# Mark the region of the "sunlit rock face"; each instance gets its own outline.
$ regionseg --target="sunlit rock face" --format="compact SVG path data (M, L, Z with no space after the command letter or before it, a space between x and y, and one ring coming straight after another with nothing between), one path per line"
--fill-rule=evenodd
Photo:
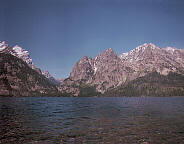
M20 58L24 61L29 65L34 68L34 65L31 58L30 59L30 55L29 52L21 48L21 47L17 45L13 47L12 50L12 55L16 56L16 57Z
M95 72L92 80L91 83L95 85L98 91L103 93L104 92L109 88L111 88L115 87L120 84L125 82L129 75L133 75L133 71L130 67L126 66L123 65L120 58L117 55L110 47L109 49L105 50L94 59L94 66Z
M72 70L72 72L70 74L70 79L75 80L73 81L81 80L87 82L91 79L94 73L93 65L93 61L92 59L87 57L88 56L85 56L79 60L76 64Z
M0 40L0 52L4 51L8 46L5 42L6 41L2 41L2 43Z
M86 56L85 56L77 62L72 71L69 78L74 81L80 81L95 86L98 91L103 93L104 92L109 88L115 87L116 86L126 81L127 77L129 77L129 75L133 75L133 72L131 68L127 66L124 66L121 60L117 55L112 49L113 48L110 48L106 50L93 59Z

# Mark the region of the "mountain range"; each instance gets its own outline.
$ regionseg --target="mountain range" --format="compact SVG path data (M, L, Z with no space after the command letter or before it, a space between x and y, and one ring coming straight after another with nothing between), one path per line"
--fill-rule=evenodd
M29 52L16 45L16 46L12 47L8 46L5 42L0 42L0 95L7 96L38 96L47 95L51 96L53 95L57 95L58 91L58 90L54 82L55 79L47 73L44 72L40 69L35 66L30 57Z
M161 48L151 43L146 43L137 47L129 52L123 53L119 56L114 52L112 48L108 48L100 54L93 58L84 55L75 65L72 70L69 77L61 81L59 81L50 75L48 71L43 71L34 65L28 51L23 50L20 46L10 47L4 42L0 42L0 62L1 66L0 83L1 86L0 95L21 95L18 93L20 85L26 83L26 94L22 93L22 95L28 96L33 94L40 95L49 95L49 94L61 96L167 96L165 95L174 96L184 96L184 50L171 47ZM28 71L23 71L21 64L26 67ZM34 73L29 73L29 68ZM20 76L25 74L24 79Z

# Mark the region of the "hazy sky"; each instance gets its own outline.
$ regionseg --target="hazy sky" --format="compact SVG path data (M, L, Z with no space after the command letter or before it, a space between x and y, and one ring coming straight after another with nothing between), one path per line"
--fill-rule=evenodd
M6 41L11 46L18 45L29 51L35 65L44 70L48 70L51 74L57 78L67 77L71 71L75 63L84 55L95 57L97 54L110 47L119 55L120 53L129 51L139 45L147 42L147 43L151 42L160 47L171 46L180 48L184 48L184 0L0 0L0 41Z

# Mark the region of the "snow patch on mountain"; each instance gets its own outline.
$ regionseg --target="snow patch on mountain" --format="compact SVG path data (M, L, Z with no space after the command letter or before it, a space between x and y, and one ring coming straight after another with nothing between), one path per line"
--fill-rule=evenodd
M34 65L31 58L30 57L29 52L21 48L21 47L17 45L12 48L13 49L12 54L13 55L17 57L22 59L24 61L30 66L33 68L33 64Z
M6 41L2 41L2 43L0 40L0 51L4 50L7 46L8 48L8 45L4 42Z
M174 53L175 49L176 48L170 47L166 47L165 50L169 51L173 51Z
M167 48L163 48L163 49L172 54L174 54L175 50L178 50L176 48L170 47L165 47Z
M130 55L131 54L135 52L138 53L136 52L143 51L148 48L154 49L158 48L158 47L151 43L143 43L145 44L141 45L130 51Z
M151 43L145 43L137 47L129 52L123 53L119 56L122 61L129 59L130 62L134 61L132 60L138 61L142 58L138 57L140 56L138 55L148 49L150 50L161 49L155 45Z
M123 59L127 56L128 56L129 53L127 51L126 53L122 53L120 56L121 59Z
M96 65L95 64L94 62L94 75L96 73L97 69Z
M51 78L52 77L48 71L42 71L42 75L43 75L47 78Z

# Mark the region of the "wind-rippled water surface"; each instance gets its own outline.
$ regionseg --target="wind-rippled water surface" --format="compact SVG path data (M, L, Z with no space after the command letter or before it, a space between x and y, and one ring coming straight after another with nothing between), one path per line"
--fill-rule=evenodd
M70 98L48 97L40 98L32 97L24 98L0 97L0 144L8 143L15 144L23 143L30 144L41 144L74 143L78 144L83 143L91 144L100 143L105 143L113 144L111 143L136 144L158 144L162 143L167 144L184 143L184 97L156 97L144 98L140 97L124 98Z

